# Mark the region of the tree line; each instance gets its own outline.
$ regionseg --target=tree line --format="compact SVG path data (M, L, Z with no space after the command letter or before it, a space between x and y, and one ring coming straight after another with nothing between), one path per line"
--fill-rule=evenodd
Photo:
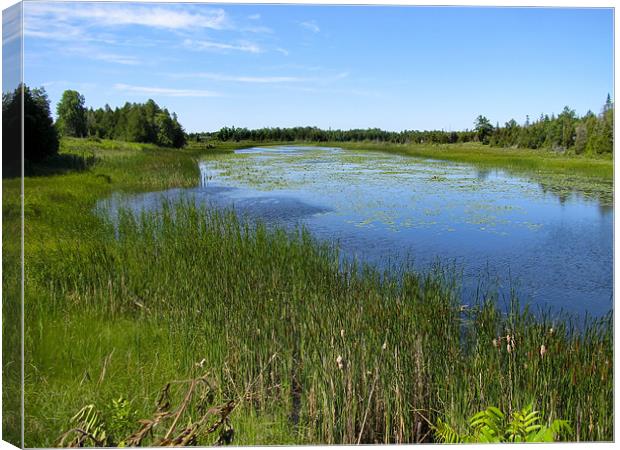
M571 151L577 154L585 153L590 155L611 153L613 149L613 124L614 106L609 95L599 115L590 111L582 117L578 117L574 110L567 107L558 115L541 115L539 119L532 122L527 116L524 124L520 125L513 119L501 126L497 123L494 127L487 117L481 115L477 117L472 130L456 131L432 130L428 131L406 130L398 132L381 130L377 128L345 130L324 130L316 127L268 128L252 129L232 127L225 127L214 133L189 133L188 138L195 141L214 139L222 141L242 141L246 140L258 142L298 141L315 142L380 142L400 144L443 144L473 142L478 142L496 147L507 147L536 149L547 148L559 151Z
M505 123L504 127L497 126L492 128L486 137L490 145L501 147L521 147L534 149L545 148L551 148L562 151L571 150L578 154L609 154L613 152L614 106L609 95L599 115L595 115L592 111L588 111L583 117L578 117L573 109L565 107L561 113L556 116L541 115L539 119L531 123L527 117L525 123L522 127L513 120Z
M150 99L145 103L125 103L124 107L112 109L109 105L94 110L91 108L86 111L83 124L85 132L82 136L87 135L101 138L114 139L132 142L152 143L164 147L182 148L186 142L185 132L175 113L170 114L166 108L161 108L154 100Z
M21 122L22 111L24 118L24 158L30 162L39 161L58 152L59 140L61 136L104 138L134 142L151 143L165 147L181 148L186 144L186 134L175 113L171 113L150 99L145 103L127 103L123 106L113 109L108 105L99 109L86 108L84 96L75 90L66 90L56 108L57 118L55 122L52 118L49 99L44 88L30 88L24 84L11 92L3 93L2 101L3 131L3 164L16 165L20 160ZM23 111L21 100L23 90Z
M519 124L513 119L501 126L493 124L482 114L476 118L473 129L461 131L424 130L385 131L377 128L344 130L323 130L316 127L270 128L253 129L225 127L214 133L196 133L186 134L175 113L171 113L151 99L144 103L129 103L113 109L107 104L102 108L85 108L85 96L74 90L66 90L57 106L57 121L52 120L49 100L44 88L32 88L24 85L11 92L3 94L3 162L6 166L20 159L21 119L22 109L21 96L23 88L23 104L25 147L25 160L39 161L58 152L60 136L108 138L133 142L151 143L165 147L179 148L185 146L187 138L196 141L215 139L222 141L288 142L295 141L320 142L382 142L402 144L441 144L477 142L497 147L544 148L590 155L612 154L613 148L614 105L609 95L599 114L590 111L580 118L569 106L557 115L541 115L535 122L526 117L524 124Z

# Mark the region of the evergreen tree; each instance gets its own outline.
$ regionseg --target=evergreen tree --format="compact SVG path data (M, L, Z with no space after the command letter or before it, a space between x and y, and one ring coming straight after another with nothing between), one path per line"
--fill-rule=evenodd
M185 131L181 125L178 121L176 113L172 114L173 138L173 147L178 148L183 147L186 143Z
M576 154L581 154L585 152L587 144L588 138L588 134L587 127L585 123L581 123L575 127L575 142L574 149Z
M149 134L149 130L148 123L144 109L138 106L134 106L129 109L126 118L126 140L133 142L148 142Z
M493 127L490 122L485 116L479 115L475 122L475 129L477 133L479 141L485 144L489 142L489 137L493 131Z
M24 143L24 160L31 162L40 161L50 156L57 154L59 146L57 131L53 124L47 94L43 88L30 88L25 85L21 85L14 91L3 95L3 162L6 166L5 170L11 175L17 175L21 170L21 120L23 111L24 127L23 131ZM23 91L23 110L22 107L22 89Z
M39 161L53 155L57 154L59 147L59 143L57 131L53 124L48 98L44 88L37 88L31 89L24 85L24 159L28 161Z

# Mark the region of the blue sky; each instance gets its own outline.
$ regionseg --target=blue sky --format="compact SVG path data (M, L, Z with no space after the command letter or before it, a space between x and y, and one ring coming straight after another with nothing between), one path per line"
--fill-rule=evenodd
M512 118L522 123L527 116L558 112L568 104L581 115L589 109L598 112L608 92L613 95L613 13L612 9L427 7L188 4L89 3L28 2L24 4L24 78L29 87L45 86L54 108L64 89L76 89L85 95L87 106L121 106L125 101L142 102L150 98L176 112L187 131L208 131L231 125L248 127L313 125L325 128L441 129L452 130L471 128L478 113L502 124Z

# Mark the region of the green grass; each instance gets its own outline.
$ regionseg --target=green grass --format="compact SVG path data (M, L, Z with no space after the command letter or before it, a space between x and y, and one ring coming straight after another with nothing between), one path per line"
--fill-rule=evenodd
M20 189L19 180L8 181L4 180L2 189L3 193L2 254L2 284L3 290L2 313L2 335L3 341L2 350L2 375L3 379L2 400L3 440L7 441L18 447L22 446L20 429L21 425L21 337L22 333L21 322L21 267L20 262L21 247L20 236L21 232L19 208L13 207L19 201Z
M371 268L339 267L337 250L314 241L305 231L292 234L241 223L233 213L202 210L189 203L169 205L161 212L135 216L126 211L115 224L92 213L97 200L116 191L136 192L197 185L196 157L206 152L217 152L227 148L171 150L133 144L64 140L62 152L93 158L92 164L58 175L31 176L25 180L26 250L26 446L51 446L66 427L71 416L89 402L102 408L120 395L128 398L140 417L151 417L158 391L169 381L189 378L198 372L196 364L204 359L202 371L209 372L216 387L215 403L235 397L251 384L252 399L232 415L236 444L412 442L428 436L428 423L440 418L463 428L469 416L493 404L508 412L533 402L547 420L568 419L580 440L611 440L613 436L613 369L611 315L576 332L571 322L536 318L515 305L513 314L501 315L491 300L463 309L453 278L440 269L421 275L405 269L398 275L381 274ZM5 228L19 223L18 180L3 180ZM507 334L515 337L516 345L511 353L493 346L492 340ZM4 412L4 433L14 433L15 416ZM548 351L543 358L539 353L543 343ZM296 426L290 420L291 416L300 417ZM5 290L11 281L3 278Z

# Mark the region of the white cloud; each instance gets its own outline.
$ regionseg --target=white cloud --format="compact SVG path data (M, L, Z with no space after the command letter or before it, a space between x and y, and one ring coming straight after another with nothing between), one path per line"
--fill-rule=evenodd
M228 26L228 19L224 10L217 8L206 10L199 13L191 10L184 10L177 7L148 6L136 5L124 5L116 3L103 4L99 3L88 4L80 3L71 4L65 3L26 3L25 8L25 20L26 28L32 25L32 19L41 18L64 23L77 19L87 23L84 25L90 25L114 27L125 25L137 25L168 29L191 29L200 28L223 29Z
M253 14L249 16L248 15L248 19L253 20L258 20L262 17L261 16L260 14Z
M235 44L212 41L187 39L182 43L185 47L193 50L237 51L252 53L261 53L262 49L257 44L246 41L241 41Z
M279 52L286 56L290 55L289 54L289 51L283 48L279 48L281 47L275 49Z
M178 89L157 87L137 86L118 83L114 85L115 89L130 93L136 94L158 96L181 97L217 97L222 95L213 91L205 90L183 89Z
M311 20L309 21L301 22L300 25L301 26L306 29L315 33L319 33L320 29L316 22L317 21Z

